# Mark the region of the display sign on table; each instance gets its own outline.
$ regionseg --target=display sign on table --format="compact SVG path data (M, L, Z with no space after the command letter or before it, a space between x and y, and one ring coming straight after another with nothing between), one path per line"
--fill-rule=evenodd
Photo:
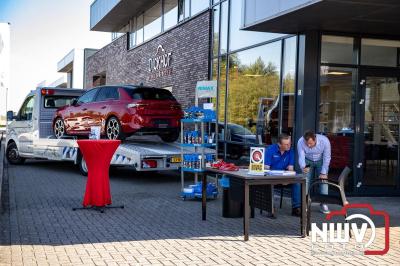
M265 156L265 148L257 147L251 147L250 153L250 157L249 174L260 175L264 175L265 168L264 164Z

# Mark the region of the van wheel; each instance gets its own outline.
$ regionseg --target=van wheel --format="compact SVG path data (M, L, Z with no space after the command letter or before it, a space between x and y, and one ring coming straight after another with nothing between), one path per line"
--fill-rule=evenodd
M53 129L55 137L58 139L59 139L66 135L65 131L65 127L63 119L59 117L60 118L57 118L54 124L54 128Z
M124 140L124 135L122 131L122 128L120 123L116 117L112 117L107 120L105 131L107 139L114 140L118 139L120 140Z
M88 170L86 162L84 158L81 154L82 153L79 153L78 158L78 166L80 171L83 176L87 176L88 174Z
M19 152L17 146L15 142L12 142L7 145L6 154L7 161L11 164L22 164L25 162L25 158L21 157L19 154Z

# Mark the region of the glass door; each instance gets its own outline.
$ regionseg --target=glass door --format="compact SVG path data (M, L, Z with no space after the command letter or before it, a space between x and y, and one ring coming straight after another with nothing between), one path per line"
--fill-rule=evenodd
M399 181L399 170L398 161L399 157L400 101L400 73L397 71L390 71L378 69L370 69L360 71L359 101L357 106L359 119L358 138L356 150L360 151L358 155L356 166L357 176L358 181L356 186L359 191L368 194L381 194L380 192L388 195L400 192Z

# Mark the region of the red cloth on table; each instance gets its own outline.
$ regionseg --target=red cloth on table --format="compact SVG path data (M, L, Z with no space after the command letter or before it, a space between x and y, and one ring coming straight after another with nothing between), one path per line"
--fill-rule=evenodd
M83 203L83 207L92 206L102 207L111 204L111 199L109 179L109 168L111 160L121 141L119 140L78 140L77 142L84 158L85 159L88 171L88 175Z

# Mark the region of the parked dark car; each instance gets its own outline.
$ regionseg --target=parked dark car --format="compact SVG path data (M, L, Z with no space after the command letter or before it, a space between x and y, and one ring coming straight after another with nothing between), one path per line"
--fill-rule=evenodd
M133 134L139 133L144 135L155 134L159 135L163 141L170 142L174 142L179 138L180 120L183 114L181 107L170 91L153 87L133 86L106 86L96 87L88 91L69 105L58 109L54 116L53 125L54 134L58 139L66 135L88 135L92 126L101 126L101 135L105 136L109 139L123 139Z
M224 123L219 123L218 128L219 136L218 134L219 143L218 147L220 154L223 154L224 144L223 137L225 130L226 134L227 156L231 159L235 160L245 155L249 155L250 147L256 144L256 135L246 128L240 125L232 123L227 123L227 132ZM212 128L211 132L215 132L215 128Z

